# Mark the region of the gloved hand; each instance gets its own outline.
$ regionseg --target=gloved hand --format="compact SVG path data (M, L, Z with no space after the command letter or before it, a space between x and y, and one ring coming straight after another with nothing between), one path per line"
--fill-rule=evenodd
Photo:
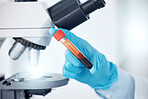
M99 52L89 44L89 43L82 39L78 37L72 33L68 30L64 29L60 29L65 33L65 35L80 51L91 61L93 65L92 69L89 70L68 50L65 53L66 61L65 59L65 64L63 68L63 76L74 79L78 80L80 82L87 84L93 88L94 89L107 89L114 83L118 80L118 76L117 69L116 65L111 62L108 62L104 55ZM50 28L49 33L53 36L59 29Z

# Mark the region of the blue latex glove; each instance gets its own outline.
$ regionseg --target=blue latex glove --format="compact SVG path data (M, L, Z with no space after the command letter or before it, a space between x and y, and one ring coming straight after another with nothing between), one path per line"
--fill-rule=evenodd
M96 89L107 89L114 83L118 80L118 77L117 68L112 62L108 62L105 57L104 55L99 52L89 44L89 43L82 39L78 37L72 33L68 30L64 29L60 29L65 33L65 35L80 51L91 61L93 65L92 69L89 70L68 50L65 53L66 61L65 59L65 64L63 68L63 76L74 79L78 80L80 82L87 84L93 88ZM53 36L58 29L51 28L49 31L49 33Z

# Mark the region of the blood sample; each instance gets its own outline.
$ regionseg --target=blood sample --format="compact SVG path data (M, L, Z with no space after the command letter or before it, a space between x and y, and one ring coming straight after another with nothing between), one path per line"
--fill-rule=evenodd
M72 43L65 35L65 33L61 30L59 30L53 35L56 40L62 42L60 43L64 44L65 48L66 46L68 50L69 48L69 52L70 50L72 54L83 64L86 68L91 69L93 65L92 64L86 57L86 56L83 55Z

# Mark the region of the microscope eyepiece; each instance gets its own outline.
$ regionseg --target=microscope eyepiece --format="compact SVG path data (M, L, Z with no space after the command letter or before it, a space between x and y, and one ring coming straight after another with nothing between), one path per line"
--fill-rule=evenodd
M104 0L89 0L85 2L86 3L81 4L81 7L85 14L85 15L89 15L91 13L96 10L104 7L106 3L105 2Z
M103 0L94 0L94 2L99 9L105 7L106 2Z
M64 28L70 30L74 28L84 22L89 19L89 14L96 10L104 7L106 3L105 2L104 0L89 0L81 4L79 0L61 0L61 1L52 6L53 7L48 8L48 11L50 15L52 20L57 27L60 28Z

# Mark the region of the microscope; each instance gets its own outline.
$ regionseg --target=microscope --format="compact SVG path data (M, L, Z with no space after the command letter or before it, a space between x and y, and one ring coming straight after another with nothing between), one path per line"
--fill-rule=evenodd
M105 5L105 1L103 0L87 0L86 2L82 3L78 0L62 0L50 7L47 7L46 3L42 2L37 2L37 0L15 0L15 2L6 2L0 3L0 36L1 38L5 38L12 37L15 41L8 53L11 59L14 60L18 60L26 49L27 48L29 48L29 56L30 66L38 66L39 62L40 50L45 50L46 48L50 43L52 37L49 35L48 30L51 28L56 28L54 27L63 28L70 30L81 24L89 19L89 14L96 10L104 7ZM69 79L62 76L63 75L57 74L46 74L42 76L39 78L31 78L25 73L17 73L8 78L5 78L4 74L0 74L0 99L29 99L34 95L40 95L44 96L51 92L52 88L56 88L68 84Z

